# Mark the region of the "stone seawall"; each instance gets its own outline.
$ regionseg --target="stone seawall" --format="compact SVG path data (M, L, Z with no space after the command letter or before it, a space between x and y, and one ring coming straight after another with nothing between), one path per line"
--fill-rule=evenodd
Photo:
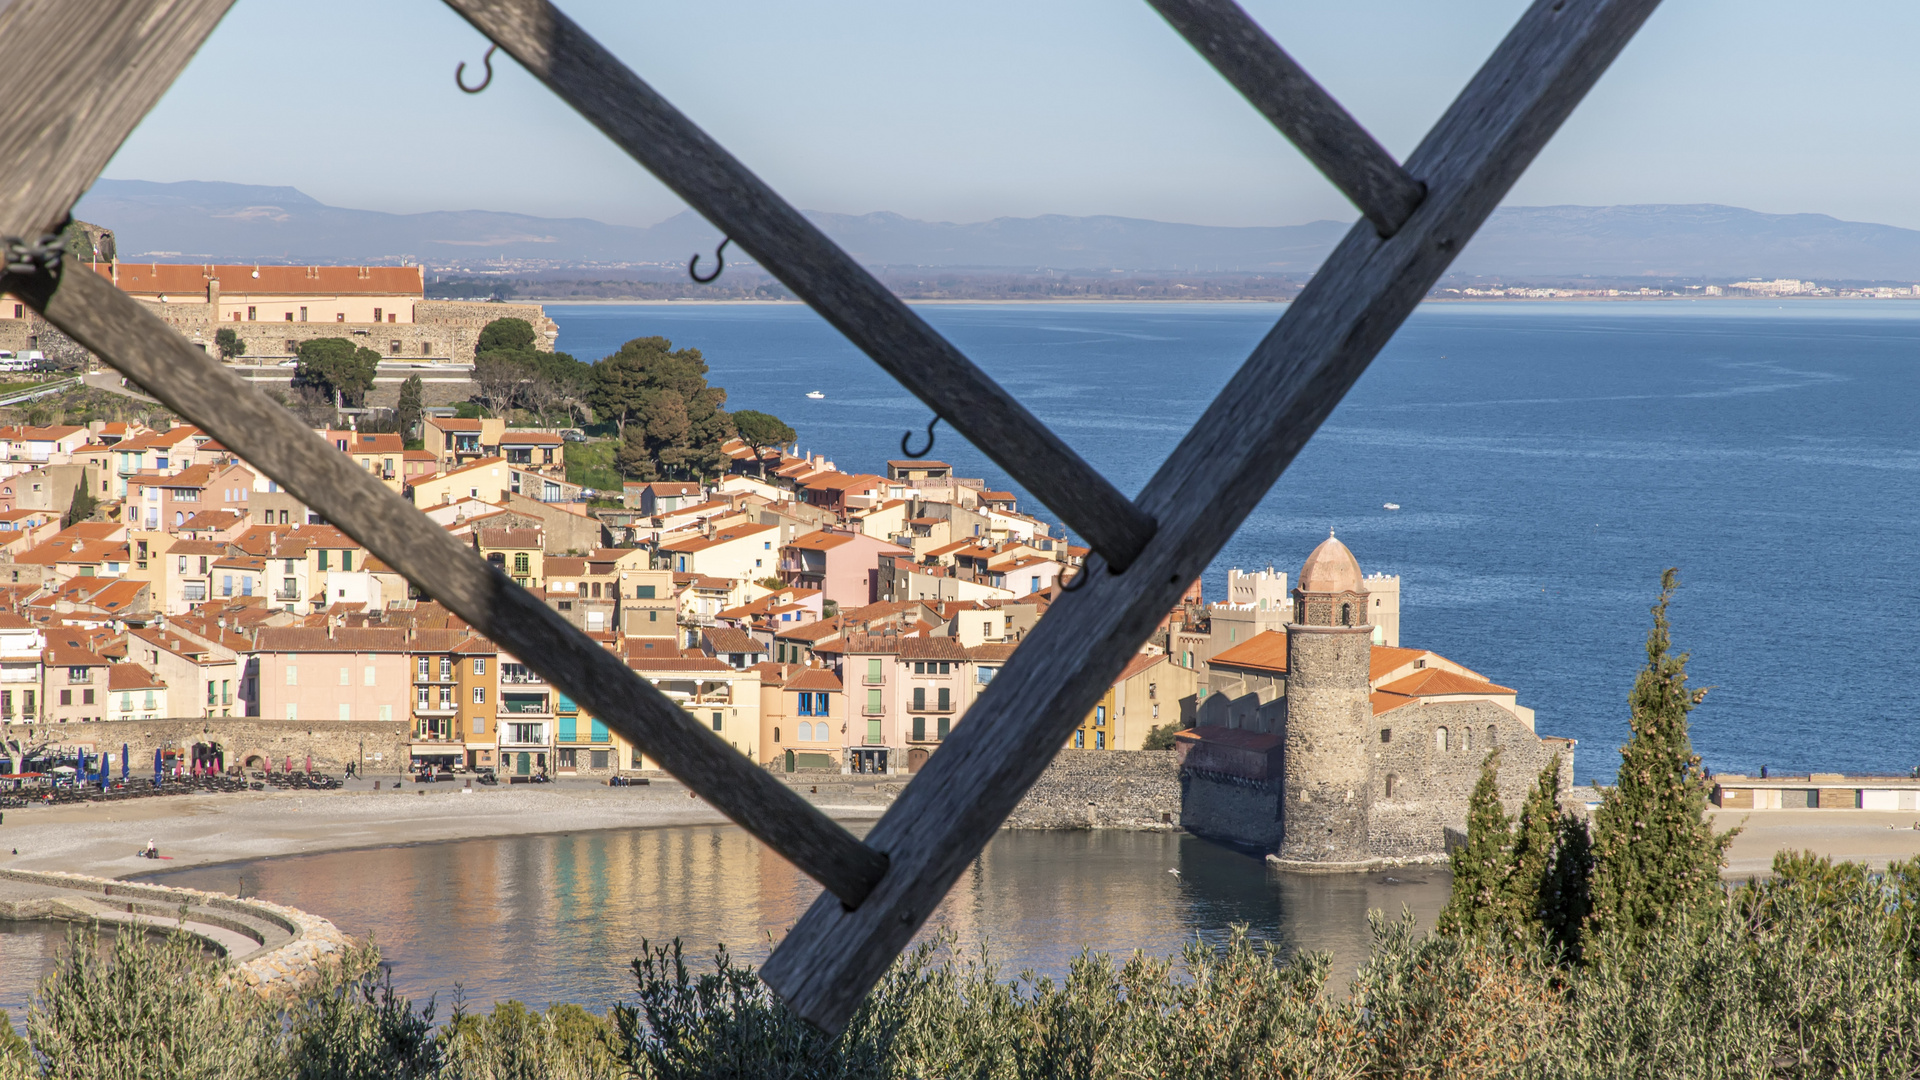
M1151 831L1178 829L1181 818L1181 788L1179 763L1173 751L1095 751L1066 749L1061 751L1007 820L1004 827L1020 829L1112 829Z
M155 750L190 751L195 744L220 744L227 764L259 768L249 761L271 759L277 772L291 756L296 769L303 769L310 754L315 769L338 774L348 762L362 764L367 771L396 772L404 770L409 762L408 725L403 722L286 721L259 717L225 717L95 721L83 723L30 725L30 738L47 738L63 746L87 748L90 754L109 753L117 755L125 743L131 758L130 775L150 775Z
M0 918L63 921L165 932L178 929L192 935L233 964L231 978L268 997L291 996L314 985L349 957L354 943L326 919L283 905L200 890L126 882L74 873L0 870Z

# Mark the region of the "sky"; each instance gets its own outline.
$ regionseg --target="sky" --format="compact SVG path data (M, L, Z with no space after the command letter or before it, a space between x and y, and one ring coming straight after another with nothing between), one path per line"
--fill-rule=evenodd
M970 0L966 3L757 0L563 0L562 7L655 88L800 208L966 222L1008 216L1108 214L1211 225L1276 225L1355 217L1353 209L1144 3L1083 0ZM239 0L190 66L105 170L109 178L285 184L332 205L397 212L478 208L648 226L683 209L681 202L501 53L491 87L471 97L453 85L459 61L476 77L485 40L443 5L421 0ZM1920 206L1900 180L1920 173L1920 67L1910 60L1920 29L1920 5L1874 0L1827 6L1777 0L1677 0L1662 7L1510 194L1509 205L1711 202L1920 228ZM1241 0L1250 12L1398 158L1411 150L1526 6L1515 0L1349 0L1343 3Z

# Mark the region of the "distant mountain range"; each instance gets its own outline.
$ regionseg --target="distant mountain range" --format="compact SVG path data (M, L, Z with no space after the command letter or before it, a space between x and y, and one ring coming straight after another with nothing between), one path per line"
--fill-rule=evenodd
M346 263L406 260L437 266L479 266L497 259L543 261L557 266L613 263L679 265L695 251L711 251L720 234L690 210L646 228L478 210L396 214L328 206L293 188L202 182L100 180L81 202L75 215L114 230L122 259ZM1506 207L1498 210L1453 267L1456 275L1520 279L1801 277L1815 279L1920 281L1920 231L1809 214L1775 215L1720 205L1655 205L1599 207ZM1305 278L1350 227L1336 220L1277 227L1212 227L1107 216L1009 218L966 224L921 221L890 213L855 215L808 212L826 233L867 265L1011 272L1053 271L1269 274Z

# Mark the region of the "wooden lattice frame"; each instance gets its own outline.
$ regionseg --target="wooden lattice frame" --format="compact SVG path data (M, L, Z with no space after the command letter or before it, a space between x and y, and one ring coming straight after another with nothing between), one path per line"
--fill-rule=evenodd
M1358 222L1137 498L1130 501L809 222L546 0L444 0L720 229L1062 518L1094 551L1087 585L1062 598L862 843L724 742L606 651L306 429L298 420L94 272L27 265L0 280L45 318L281 484L424 590L547 678L827 889L775 950L761 976L802 1017L837 1032L1192 579L1203 570L1656 6L1658 0L1536 0L1402 168L1230 0L1148 0L1363 211ZM55 228L224 15L232 0L16 0L0 9L0 236L34 241Z

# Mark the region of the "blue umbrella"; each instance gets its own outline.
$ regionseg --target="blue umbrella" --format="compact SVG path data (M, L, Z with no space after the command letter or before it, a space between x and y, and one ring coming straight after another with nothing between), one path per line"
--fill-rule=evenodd
M87 755L84 749L77 750L76 771L77 775L83 778L87 775L88 771L87 764Z
M162 752L160 749L156 748L154 758L154 783L156 787L160 785L162 781L162 773L163 769Z
M128 744L123 742L123 746L121 768L121 779L125 780L128 776L128 769L130 758L130 749Z
M107 755L102 754L98 762L98 779L101 790L105 791L109 785L109 765Z

